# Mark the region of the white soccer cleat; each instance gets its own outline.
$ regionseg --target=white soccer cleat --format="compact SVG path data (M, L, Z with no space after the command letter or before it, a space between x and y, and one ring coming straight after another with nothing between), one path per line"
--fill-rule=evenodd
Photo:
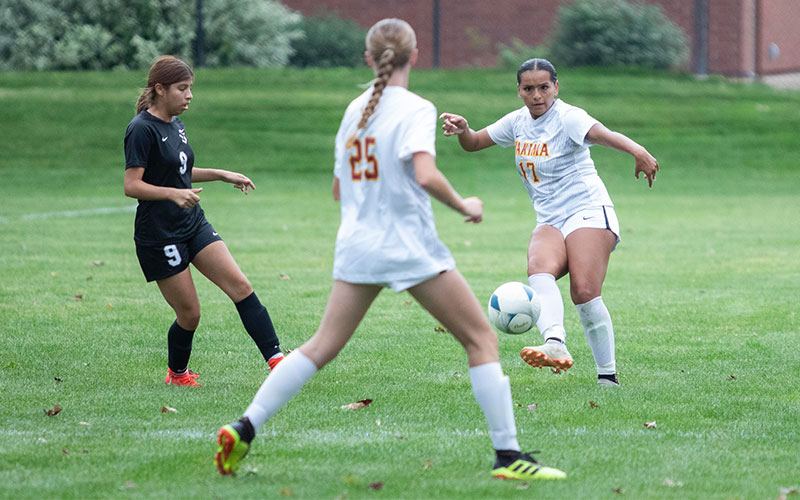
M525 347L521 351L520 355L525 362L531 366L540 368L545 367L552 367L556 372L568 370L573 364L573 359L563 343L554 341L549 341L542 345Z

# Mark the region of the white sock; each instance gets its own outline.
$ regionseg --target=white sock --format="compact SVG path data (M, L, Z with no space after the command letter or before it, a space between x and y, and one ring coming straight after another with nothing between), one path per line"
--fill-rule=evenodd
M508 377L504 376L499 362L491 362L469 368L469 372L474 395L486 418L492 443L495 450L512 450L521 451L516 437L517 433L514 417L510 386Z
M301 388L318 370L316 365L297 348L275 367L257 392L252 402L243 414L249 419L257 433L264 422L274 415L298 393Z
M563 343L565 339L563 326L564 310L564 306L562 297L554 276L547 273L537 273L528 277L529 284L539 298L541 305L541 310L539 318L536 325L546 341L545 332L550 328L555 326L562 327L549 332L551 337L558 337Z
M616 374L614 333L610 315L601 297L601 295L583 304L576 305L585 333L586 338L591 348L596 364L598 374L605 375Z

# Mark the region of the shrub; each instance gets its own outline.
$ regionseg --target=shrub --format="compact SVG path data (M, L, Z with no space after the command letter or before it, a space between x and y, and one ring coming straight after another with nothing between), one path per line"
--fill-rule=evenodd
M195 32L196 19L195 2L178 0L1 0L0 5L0 70L104 69L149 67L159 54L174 54L190 60ZM204 23L206 34L206 62L212 66L246 65L261 66L284 66L291 53L291 42L302 35L297 26L302 17L276 2L267 0L205 0Z
M353 21L341 19L332 14L325 14L318 16L305 17L300 26L305 36L294 41L292 45L293 53L288 61L290 65L300 67L356 67L364 64L364 56L366 31Z
M292 52L291 43L303 35L298 26L302 19L301 15L290 10L277 2L264 0L206 0L204 16L206 51L206 62L208 66L236 66L243 65L261 67L281 67L286 65Z
M551 54L558 62L569 66L596 65L600 66L625 65L665 69L679 64L685 60L688 54L686 34L670 21L659 7L630 3L624 0L575 0L571 6L561 7L559 11Z
M513 38L510 47L500 42L498 45L497 66L503 69L516 71L523 62L533 58L541 58L550 59L550 51L548 47L544 45L534 46L528 46L521 39Z

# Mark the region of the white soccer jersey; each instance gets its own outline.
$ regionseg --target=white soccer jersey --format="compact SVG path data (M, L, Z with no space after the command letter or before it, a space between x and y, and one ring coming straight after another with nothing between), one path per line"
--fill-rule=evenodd
M585 208L601 206L613 206L605 186L598 175L589 152L590 143L585 141L586 135L593 125L600 123L581 109L556 99L550 109L537 119L533 119L527 107L523 107L508 114L487 128L490 137L497 144L503 147L514 146L517 170L527 189L537 215L537 224L557 222Z
M371 92L371 88L351 102L346 111L336 137L334 174L340 181L341 221L336 240L333 274L334 279L355 283L385 284L399 281L427 278L456 266L448 249L438 238L429 196L416 182L413 161L414 152L426 152L435 156L435 142L437 115L433 104L402 87L390 86L385 89L374 114L370 118L365 129L360 130L353 144L345 144L355 131Z

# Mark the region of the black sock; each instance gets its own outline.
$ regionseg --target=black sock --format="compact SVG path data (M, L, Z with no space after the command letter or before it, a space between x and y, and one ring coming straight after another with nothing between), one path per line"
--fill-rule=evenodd
M169 329L168 334L168 367L175 373L180 373L186 371L191 353L194 330L191 331L183 329L175 320Z
M244 417L230 425L235 429L239 435L241 440L242 441L249 444L255 437L255 431L248 417Z
M266 309L260 302L254 292L246 298L235 304L240 316L242 322L247 332L255 342L265 360L269 360L274 355L280 351L279 342L273 325L270 317Z
M495 450L496 454L495 468L498 467L504 467L512 463L520 457L521 452L516 450Z

